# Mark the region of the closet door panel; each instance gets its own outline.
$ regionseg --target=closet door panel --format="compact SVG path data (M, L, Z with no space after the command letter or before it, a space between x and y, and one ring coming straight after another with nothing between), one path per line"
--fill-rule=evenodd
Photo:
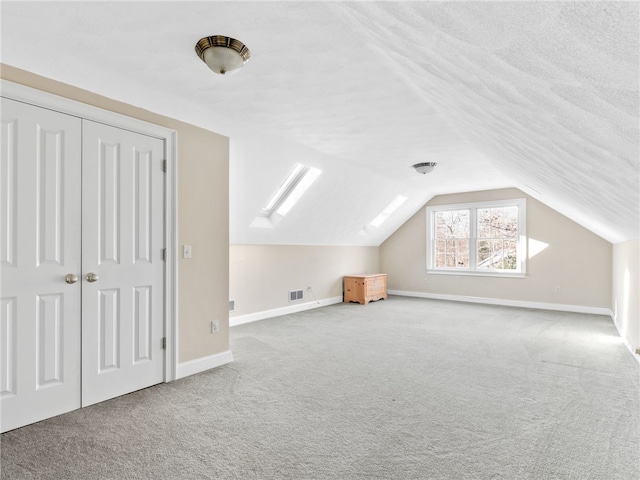
M164 179L163 166L164 142L155 138L85 120L83 143L83 264L84 276L95 274L95 281L83 281L83 363L82 404L86 406L162 382L164 378L164 351L161 344L164 333L164 264L162 253L164 246Z
M80 282L66 282L81 274L81 120L75 117L2 98L2 148L0 164L0 215L2 222L0 234L0 334L0 428L3 432L78 408L80 403Z

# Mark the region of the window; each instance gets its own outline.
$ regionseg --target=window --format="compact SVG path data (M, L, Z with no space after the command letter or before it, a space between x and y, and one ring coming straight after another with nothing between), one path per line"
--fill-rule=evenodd
M427 208L428 239L427 268L431 273L442 273L509 276L525 276L525 254L526 236L525 227L526 203L524 198L514 200L435 206Z
M273 228L291 209L318 177L322 172L318 169L302 165L297 163L280 186L274 193L266 205L262 209L259 214L253 221L250 226L256 228Z

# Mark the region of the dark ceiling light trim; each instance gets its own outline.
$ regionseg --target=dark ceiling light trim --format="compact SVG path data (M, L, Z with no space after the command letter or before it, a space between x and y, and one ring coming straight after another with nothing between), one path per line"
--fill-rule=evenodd
M214 35L201 38L195 45L195 50L197 54L209 67L213 71L220 74L224 74L241 67L247 62L250 57L250 50L240 41L233 38L220 35Z
M421 162L423 163L418 163L413 165L413 167L416 171L418 173L425 174L430 172L434 169L433 168L438 164L434 162Z

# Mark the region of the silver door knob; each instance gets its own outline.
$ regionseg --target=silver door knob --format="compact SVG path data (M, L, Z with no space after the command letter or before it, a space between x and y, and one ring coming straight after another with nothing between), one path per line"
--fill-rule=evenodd
M99 277L96 273L91 272L86 275L86 280L91 283L98 281Z
M78 281L78 277L74 274L70 273L65 276L65 282L68 284L73 284L77 282Z

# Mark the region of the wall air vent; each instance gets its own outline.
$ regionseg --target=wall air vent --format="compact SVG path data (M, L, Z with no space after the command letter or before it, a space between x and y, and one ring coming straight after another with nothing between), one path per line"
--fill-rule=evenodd
M303 290L292 290L294 291L289 291L289 303L299 301L303 299Z

